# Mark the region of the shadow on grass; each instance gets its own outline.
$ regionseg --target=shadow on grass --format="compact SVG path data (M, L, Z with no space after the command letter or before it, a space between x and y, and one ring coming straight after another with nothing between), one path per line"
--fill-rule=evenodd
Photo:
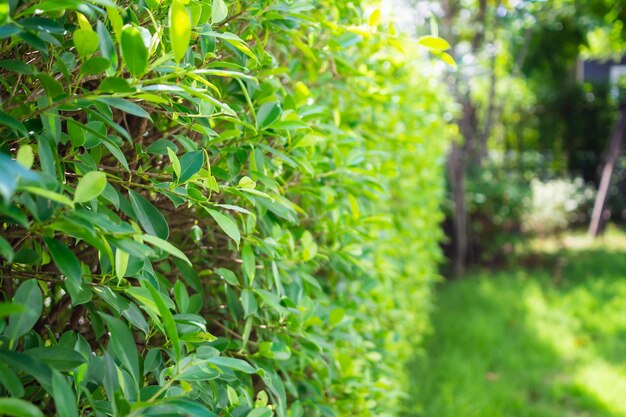
M573 416L606 417L626 417L626 252L595 246L567 249L551 255L544 268L512 269L490 273L481 272L468 279L446 283L438 288L436 300L437 308L432 317L433 334L426 341L423 352L409 365L412 377L404 417L565 417Z

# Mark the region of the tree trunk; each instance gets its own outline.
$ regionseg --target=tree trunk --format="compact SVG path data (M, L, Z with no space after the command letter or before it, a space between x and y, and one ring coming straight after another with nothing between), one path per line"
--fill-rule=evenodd
M606 201L608 194L611 179L615 164L620 154L623 139L626 132L626 104L621 104L618 119L613 129L605 162L603 169L600 183L593 209L592 216L588 232L591 237L595 238L603 228L603 225L606 220L605 211Z
M465 192L466 163L465 153L460 144L456 143L452 144L447 163L449 181L452 195L453 207L453 239L454 243L453 260L453 276L460 277L464 275L467 255L468 241L468 215Z

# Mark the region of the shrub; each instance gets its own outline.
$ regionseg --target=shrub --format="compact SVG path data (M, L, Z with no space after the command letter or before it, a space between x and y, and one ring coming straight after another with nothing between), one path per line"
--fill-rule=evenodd
M0 410L12 415L117 416L183 415L206 416L381 416L394 414L402 389L404 360L426 324L428 293L438 257L442 156L451 132L439 116L448 104L440 95L441 88L414 69L426 61L388 25L380 25L380 11L365 12L357 2L181 1L49 0L29 3L15 0L0 8L0 66L2 73L0 184L3 229L0 244L3 301L0 305Z
M522 218L528 205L531 192L524 171L514 167L510 167L508 162L494 153L483 168L472 173L468 178L467 194L470 220L470 251L471 261L475 263L499 263L512 253L522 236Z

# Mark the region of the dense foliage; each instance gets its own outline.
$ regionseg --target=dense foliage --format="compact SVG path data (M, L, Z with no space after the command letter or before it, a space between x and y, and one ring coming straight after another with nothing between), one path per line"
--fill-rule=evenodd
M11 0L0 5L0 126L1 260L0 347L0 409L4 415L121 416L177 415L250 417L285 416L392 416L402 389L405 355L421 335L438 253L442 156L451 133L440 115L447 109L438 85L420 74L422 45L440 52L448 44L434 35L413 41L401 38L375 8L367 10L356 2L179 0L113 1L107 0Z

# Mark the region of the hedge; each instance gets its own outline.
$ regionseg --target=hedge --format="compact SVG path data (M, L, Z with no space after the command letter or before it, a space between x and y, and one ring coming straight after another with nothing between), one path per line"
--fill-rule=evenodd
M335 1L113 0L11 0L0 5L0 192L1 196L0 413L18 416L292 416L390 416L399 410L406 379L403 366L427 325L429 288L436 276L442 184L442 158L452 133L441 115L450 108L442 87L425 74L432 68L419 43L440 51L446 44L434 35L417 41L398 35L391 23L381 23L381 11L353 1Z

